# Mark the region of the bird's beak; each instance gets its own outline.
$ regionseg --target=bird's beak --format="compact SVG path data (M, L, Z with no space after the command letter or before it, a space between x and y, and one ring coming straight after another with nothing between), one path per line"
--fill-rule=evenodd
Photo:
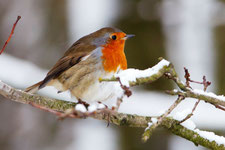
M126 34L126 36L122 39L126 40L135 36L134 34Z

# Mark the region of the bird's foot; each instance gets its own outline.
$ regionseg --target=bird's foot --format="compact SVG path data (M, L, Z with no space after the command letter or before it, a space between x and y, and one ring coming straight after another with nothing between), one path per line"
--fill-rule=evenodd
M104 105L107 110L108 108L109 107L105 104L99 101L98 100L98 104L100 104ZM104 109L103 107L102 109Z
M78 99L78 104L83 104L86 108L87 110L88 108L90 105L91 104L85 103L87 102L80 100L82 99Z

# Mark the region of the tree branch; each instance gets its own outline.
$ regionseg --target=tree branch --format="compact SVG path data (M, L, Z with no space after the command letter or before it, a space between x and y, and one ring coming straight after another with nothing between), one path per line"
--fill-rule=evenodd
M221 105L221 106L225 107L225 101L222 100L218 98L211 96L203 94L199 93L201 92L196 92L192 90L186 91L186 92L175 90L171 90L173 91L166 91L167 94L174 95L180 95L185 97L188 98L188 97L191 98L199 99L211 104L217 106L217 105Z
M76 103L59 100L45 97L37 95L30 94L14 88L0 81L0 94L9 100L11 100L17 102L27 104L32 103L48 109L55 110L55 112L64 113L69 109L73 109L76 104ZM80 117L74 117L71 115L67 116L69 117L76 118L82 118L91 117L100 120L104 120L113 124L121 126L136 127L146 128L147 127L149 122L151 122L151 117L145 116L134 115L126 114L115 112L110 115L105 115L104 111L98 110L96 112L88 114L86 113L82 113L78 111L76 112L82 114ZM174 134L182 137L190 141L191 141L196 145L201 145L208 148L213 149L225 149L224 145L220 145L218 144L214 141L210 141L202 137L197 133L181 125L180 125L179 121L176 120L169 117L165 117L162 121L160 125L160 127L164 127L170 131Z
M21 16L18 16L16 21L13 26L10 34L3 47L0 51L0 56L2 54L5 49L7 45L10 41L13 34L16 26L18 22L21 18Z
M185 99L184 98L183 96L178 96L177 100L176 100L164 114L157 118L157 120L155 123L152 119L151 121L154 123L150 123L147 125L149 125L146 129L143 135L142 136L142 140L145 142L149 139L155 129L162 124L163 120L175 109L173 108L176 108L181 101Z
M6 84L1 81L0 82L0 95L1 95L10 100L15 101L21 103L28 104L31 102L35 103L35 104L49 108L55 110L60 111L64 111L75 106L75 103L60 100L44 97L37 95L30 94L17 89L13 88L10 86Z
M164 75L169 79L173 80L179 88L181 90L166 91L167 94L174 95L181 95L181 96L193 98L202 100L215 106L215 107L219 107L221 106L225 107L225 97L223 96L218 96L214 94L214 96L212 93L210 94L206 92L198 90L193 90L187 86L184 82L182 82L178 76L172 63L167 64L163 64L162 61L167 61L161 58L160 59L161 61L156 65L152 68L154 69L150 68L145 70L139 70L133 73L132 76L133 76L132 80L127 79L129 80L125 81L128 82L128 86L134 86L142 84L151 83L157 80L163 76ZM124 70L121 75L120 73L117 77L114 77L110 79L99 79L100 82L107 82L114 81L118 81L118 79L124 76L128 76L125 74L130 74L130 70L132 69L126 69L128 70ZM142 72L148 72L149 69L155 70L154 67L158 66L157 67L158 71L154 73L146 76L144 77L140 77L139 73L145 74L147 74Z

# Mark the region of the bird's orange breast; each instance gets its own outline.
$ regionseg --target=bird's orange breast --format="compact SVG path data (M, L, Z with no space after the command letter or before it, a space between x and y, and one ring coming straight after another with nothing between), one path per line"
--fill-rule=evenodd
M121 67L119 68L123 70L127 69L127 62L126 57L124 51L125 40L120 40L116 41L112 41L109 43L103 46L102 53L102 59L104 70L107 72L116 72L119 66Z

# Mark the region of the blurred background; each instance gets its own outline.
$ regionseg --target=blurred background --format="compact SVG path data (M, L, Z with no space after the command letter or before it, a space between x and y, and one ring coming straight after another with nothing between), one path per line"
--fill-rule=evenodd
M0 80L18 88L22 89L44 78L47 72L71 45L75 41L83 36L106 26L116 27L127 33L133 34L137 36L127 41L125 49L129 68L147 69L157 63L159 57L164 57L173 63L179 75L183 78L183 67L188 68L192 79L201 81L204 74L212 84L207 90L220 94L225 94L225 0L115 0L19 0L0 0L0 48L4 44L18 15L23 16L17 26L14 34L4 53L0 57ZM108 127L106 122L89 119L84 120L76 119L67 119L59 122L54 115L36 109L29 106L5 100L0 95L0 150L62 150L87 150L91 149L106 150L143 150L147 149L158 150L174 150L205 149L200 146L196 147L193 143L171 134L168 130L158 129L147 143L141 143L141 136L143 129L120 127L112 125ZM175 101L176 97L165 95L163 90L176 88L169 80L161 79L152 84L132 89L133 95L122 104L120 110L122 112L143 115L156 115L165 110ZM225 137L225 112L216 109L211 105L201 102L192 119L200 129L209 130ZM44 89L39 93L53 97L69 99L64 95L56 94L55 89ZM179 111L193 107L195 100L187 99L174 111ZM202 89L201 85L193 85L194 88Z

